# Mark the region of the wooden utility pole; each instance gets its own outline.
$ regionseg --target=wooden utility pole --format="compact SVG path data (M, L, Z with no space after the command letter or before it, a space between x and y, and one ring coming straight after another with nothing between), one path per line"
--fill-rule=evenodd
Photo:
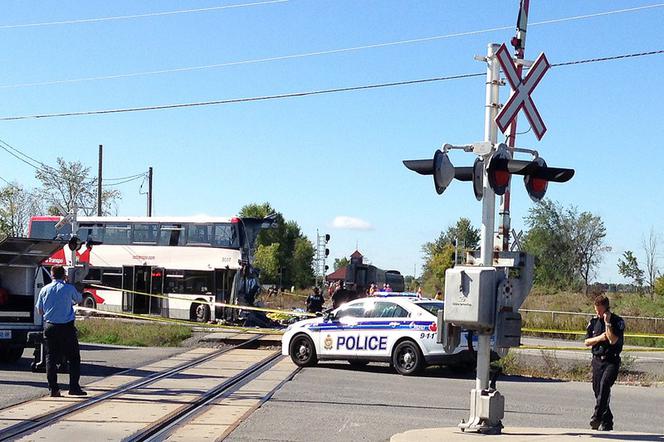
M149 166L148 173L148 182L147 205L147 216L150 217L152 216L153 193L153 168Z
M98 165L97 200L97 215L102 217L102 181L103 159L103 145L100 144L98 154Z

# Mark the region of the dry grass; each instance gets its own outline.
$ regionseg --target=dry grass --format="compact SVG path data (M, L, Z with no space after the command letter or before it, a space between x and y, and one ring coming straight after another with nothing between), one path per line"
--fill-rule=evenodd
M112 320L96 318L90 318L85 320L77 321L76 326L79 333L79 340L83 342L146 347L146 346L165 347L177 346L186 339L192 336L191 327L180 325L132 322L120 320Z
M591 372L590 361L571 361L563 362L558 357L555 351L540 350L540 361L535 362L533 356L529 357L510 350L506 356L499 361L495 362L494 365L502 368L502 372L508 375L547 379L555 379L568 381L591 382ZM621 356L622 361L617 382L634 385L649 386L664 381L664 377L649 373L640 372L635 370L635 358L627 353Z

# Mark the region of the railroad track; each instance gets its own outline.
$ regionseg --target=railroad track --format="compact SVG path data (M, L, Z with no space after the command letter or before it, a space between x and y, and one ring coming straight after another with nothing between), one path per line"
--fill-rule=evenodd
M75 422L77 417L83 414L89 414L99 407L107 406L114 401L136 400L141 394L150 397L150 387L160 382L176 382L180 378L185 379L195 377L189 373L208 365L216 363L223 359L222 367L229 363L237 352L247 354L245 349L258 341L264 335L257 335L236 345L215 351L165 370L126 384L112 390L59 409L10 426L0 431L0 441L17 440L34 434L64 421ZM188 391L183 394L183 403L176 405L170 403L172 410L154 421L145 422L138 431L134 428L129 435L122 438L130 441L163 440L175 429L204 412L210 405L244 385L271 368L280 358L280 352L274 351L247 367L243 367L206 390L203 394L198 394L194 398ZM131 422L135 427L137 422ZM200 375L205 378L210 376Z

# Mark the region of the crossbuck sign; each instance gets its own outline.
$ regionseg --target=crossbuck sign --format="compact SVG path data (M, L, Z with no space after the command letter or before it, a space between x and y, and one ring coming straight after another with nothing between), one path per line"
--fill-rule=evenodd
M506 46L502 44L496 55L503 72L513 91L509 99L496 117L496 124L504 134L522 108L538 140L541 140L547 129L537 109L534 104L530 95L549 68L550 65L544 53L540 54L530 68L526 77L522 79L513 60L512 59Z

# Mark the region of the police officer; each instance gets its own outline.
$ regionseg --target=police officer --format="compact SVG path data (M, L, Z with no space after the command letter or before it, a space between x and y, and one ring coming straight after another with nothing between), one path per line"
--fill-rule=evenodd
M65 269L61 266L53 266L51 270L53 281L49 284L43 287L39 294L36 306L37 311L43 316L45 345L45 361L49 391L51 397L61 397L57 377L57 369L56 364L62 360L64 355L69 362L69 395L84 396L88 394L81 389L79 384L80 372L80 352L76 329L74 325L75 316L73 305L82 301L82 296L74 286L65 282Z
M321 312L323 307L324 299L318 287L314 287L312 293L308 296L306 300L307 312L312 313L316 313Z
M610 311L608 297L601 295L594 300L594 307L597 315L588 323L585 345L592 348L592 381L596 402L590 425L592 429L603 431L611 431L613 427L613 416L609 406L610 400L610 390L617 378L621 360L620 356L623 346L625 324L623 319Z

